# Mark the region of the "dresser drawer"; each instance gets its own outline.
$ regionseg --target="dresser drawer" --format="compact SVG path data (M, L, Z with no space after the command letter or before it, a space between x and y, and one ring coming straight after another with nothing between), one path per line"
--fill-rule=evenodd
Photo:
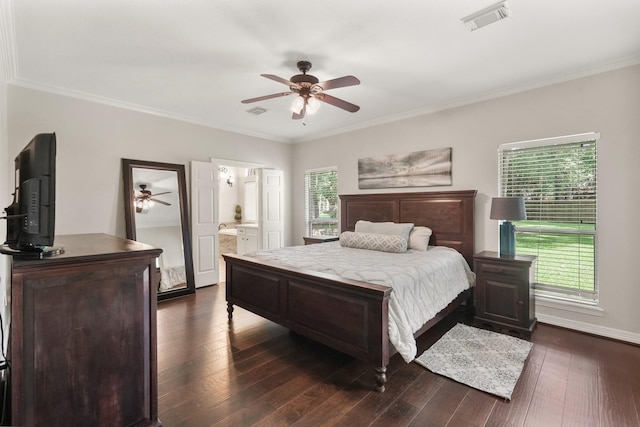
M490 274L499 275L504 277L521 278L523 277L523 273L525 273L524 279L526 277L526 272L523 268L516 265L508 265L504 263L497 263L481 261L476 261L476 274Z

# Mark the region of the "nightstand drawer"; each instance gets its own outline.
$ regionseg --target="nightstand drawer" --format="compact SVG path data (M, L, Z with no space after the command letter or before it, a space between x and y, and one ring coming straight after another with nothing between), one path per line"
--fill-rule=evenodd
M476 273L479 274L497 274L501 276L508 277L521 278L523 275L523 269L518 266L507 265L503 263L499 263L483 262L481 261L476 263L477 270Z

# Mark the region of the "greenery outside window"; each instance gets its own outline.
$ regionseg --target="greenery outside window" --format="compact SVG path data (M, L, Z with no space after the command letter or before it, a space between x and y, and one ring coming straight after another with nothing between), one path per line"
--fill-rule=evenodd
M516 254L538 255L535 289L537 295L566 299L579 302L594 303L598 301L598 289L596 271L596 257L597 237L596 228L597 194L597 132L563 137L499 145L499 173L500 197L520 196L524 198L527 215L527 220L513 222L516 228Z
M337 192L338 172L336 167L311 170L305 172L305 210L306 236L338 236L339 232L338 227L338 196Z

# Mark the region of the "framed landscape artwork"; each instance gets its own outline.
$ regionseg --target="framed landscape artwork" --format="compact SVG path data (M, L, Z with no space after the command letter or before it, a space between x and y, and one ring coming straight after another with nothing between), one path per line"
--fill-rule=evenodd
M358 159L358 189L395 188L410 187L443 186L452 185L452 147L413 152L406 154L389 155L373 158Z

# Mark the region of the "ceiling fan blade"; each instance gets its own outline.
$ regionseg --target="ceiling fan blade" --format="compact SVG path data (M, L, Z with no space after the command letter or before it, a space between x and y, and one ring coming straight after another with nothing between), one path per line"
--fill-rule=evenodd
M172 192L168 191L167 192L155 193L153 193L153 196L156 196L165 194L169 194Z
M243 100L240 102L246 104L274 98L286 96L291 94L294 92L284 92L280 93L269 95L254 98Z
M325 93L322 93L314 96L319 100L345 110L353 113L359 111L360 107L356 105L343 100L332 96Z
M338 78L318 83L317 85L321 87L325 90L356 85L360 85L360 80L353 76L345 76Z
M301 113L296 113L294 112L292 116L292 119L297 120L303 119L305 117L306 113L306 104L301 111L299 112Z
M298 88L302 87L300 85L280 77L275 75L269 74L262 74L260 75L264 77L275 81L286 85L292 87Z
M157 199L151 198L152 199L148 199L157 203L158 203L162 204L166 206L171 206L171 204L167 202L162 201Z

